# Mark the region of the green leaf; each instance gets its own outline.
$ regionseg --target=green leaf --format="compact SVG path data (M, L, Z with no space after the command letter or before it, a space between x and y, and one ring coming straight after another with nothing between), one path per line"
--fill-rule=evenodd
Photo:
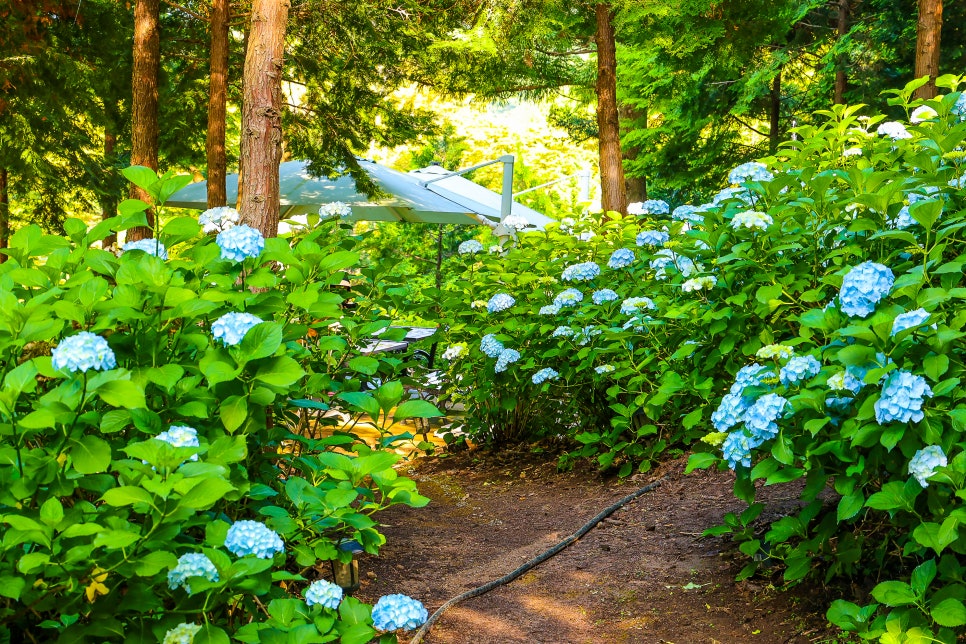
M840 522L853 518L863 507L865 503L865 496L861 490L855 490L854 492L841 498L837 507L837 521Z
M235 395L227 398L222 402L219 409L220 417L224 426L229 433L234 432L244 423L248 416L248 411L247 400L242 396Z
M36 378L38 371L33 361L29 360L11 370L4 376L3 383L3 388L14 393L14 399L21 393L25 391L33 391L36 385Z
M205 510L209 508L226 494L235 489L233 485L226 480L211 477L203 479L186 493L184 495L179 502L179 506L199 510Z
M148 192L153 197L157 197L157 186L159 179L155 171L143 166L134 165L121 170L122 175L132 183Z
M176 567L178 558L173 553L165 551L153 551L136 560L135 563L135 574L144 577L150 577L165 569L170 569Z
M272 386L281 387L286 387L294 384L305 375L305 372L296 360L288 356L279 356L261 364L254 379Z
M122 486L120 487L111 489L104 493L102 500L109 505L120 507L140 503L144 503L150 505L154 502L151 494L142 488L133 486Z
M226 632L219 627L209 624L205 624L199 632L195 634L191 644L230 644L230 639Z
M953 597L949 597L940 602L930 610L930 615L936 623L943 627L952 628L956 628L966 625L966 607L961 600Z
M378 420L380 413L380 408L378 402L372 395L364 392L343 392L338 395L338 398L348 403L351 409L365 413L370 416L373 420Z
M262 322L248 330L238 347L238 352L248 360L263 358L273 355L281 345L283 337L282 327L278 324L273 322Z
M685 472L686 474L696 469L705 469L714 465L719 461L719 457L713 453L707 452L702 452L698 453L694 453L689 456Z
M19 600L20 596L26 585L26 580L22 577L0 576L0 596L6 597L15 600Z
M387 413L395 406L399 404L405 392L402 383L398 381L392 381L381 384L372 394L378 402L382 410Z
M111 462L111 447L106 441L95 436L84 436L78 441L73 441L70 454L74 469L83 474L106 472Z
M373 375L377 373L379 365L379 361L377 359L366 356L358 356L349 360L348 367L355 371L367 375Z
M933 549L937 555L941 555L942 551L956 540L958 536L958 529L959 521L954 517L947 517L941 525L933 522L924 522L918 525L913 531L913 537L919 544Z
M44 502L40 509L40 518L42 522L51 527L54 527L62 521L64 517L64 509L59 499L53 497Z
M359 253L350 251L340 251L327 255L323 260L319 262L317 267L320 272L327 273L338 271L351 267L358 263L359 259Z
M879 602L888 606L893 607L916 604L917 598L910 585L899 581L886 581L875 586L871 592L872 596Z
M916 497L921 491L921 486L913 480L914 489L909 487L906 483L898 482L886 483L879 492L872 494L866 501L866 506L874 509L888 511L901 509L911 511Z
M139 199L124 199L118 206L118 212L123 216L128 217L132 215L146 211L152 207L149 204ZM95 241L100 240L101 231L99 230L100 224L89 232ZM109 230L104 232L111 232Z
M398 422L410 418L431 418L443 416L443 413L433 404L423 400L409 400L399 405L395 410L393 417L394 421Z
M143 388L139 386L131 380L114 380L104 383L98 387L97 392L98 396L106 403L115 407L122 407L128 409L146 408L145 396Z
M920 597L923 597L929 585L936 576L937 566L934 558L924 562L915 568L911 576L910 585L916 595Z

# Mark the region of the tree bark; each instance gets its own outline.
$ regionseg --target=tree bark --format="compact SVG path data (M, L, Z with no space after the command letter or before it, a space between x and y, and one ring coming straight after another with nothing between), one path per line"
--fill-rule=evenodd
M781 85L782 67L779 67L773 81L770 96L770 119L769 142L769 149L772 154L776 151L781 140L780 118L781 116Z
M104 145L103 150L105 167L110 167L114 165L114 157L117 140L117 136L110 126L106 126L104 136ZM102 211L102 220L108 219L117 215L118 201L116 195L110 189L106 189L99 199ZM117 235L112 233L102 241L102 245L105 249L117 243Z
M207 208L227 205L226 173L226 119L229 49L229 0L212 0L210 19L211 40L210 57L208 124L206 145L207 161Z
M290 2L286 0L253 0L252 19L244 69L242 128L238 206L244 222L260 230L265 237L277 236L279 216L279 167L282 152L281 99L281 74L284 61L284 40Z
M647 198L647 185L645 177L631 177L625 172L626 203L644 202ZM620 105L619 116L623 118L625 124L635 128L640 127L647 128L647 112L646 107L643 112L628 105ZM636 160L640 152L640 148L622 145L622 160L626 162Z
M8 248L10 232L9 217L9 198L8 171L6 167L0 167L0 249L4 249ZM0 263L6 262L7 256L4 254L0 254Z
M134 35L132 88L133 86L131 164L145 166L156 171L158 167L159 130L158 115L158 75L160 64L159 0L135 0L135 24ZM152 227L136 227L127 231L127 241L151 237L153 233ZM150 197L141 188L131 185L130 197L151 203ZM150 210L146 212L149 226L153 226L154 213Z
M938 75L942 18L942 0L918 0L918 14L915 68L915 78L929 76L929 82L915 91L914 97L925 99L934 98L937 94L935 80Z
M596 93L598 102L597 109L597 120L599 132L599 160L601 180L601 205L603 211L615 211L625 214L627 201L620 142L619 119L616 86L616 39L612 23L613 13L609 4L600 2L596 7L597 29L595 33L595 40L597 51L597 68Z
M847 75L844 68L845 64L845 56L841 54L836 62L836 68L833 103L838 104L844 104L844 95L847 84ZM837 35L838 40L841 41L848 32L849 26L849 0L839 0L838 4Z

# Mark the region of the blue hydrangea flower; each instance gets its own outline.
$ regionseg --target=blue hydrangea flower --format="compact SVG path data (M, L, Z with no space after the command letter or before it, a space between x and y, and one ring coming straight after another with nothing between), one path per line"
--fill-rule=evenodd
M487 356L491 358L497 358L504 350L504 345L492 334L487 334L481 339L480 350Z
M599 276L600 272L599 266L593 262L583 262L566 267L562 274L563 281L589 281Z
M912 137L903 124L895 121L888 121L880 124L877 129L877 134L890 137L894 140L907 139Z
M804 356L795 356L789 359L786 365L782 367L779 373L779 378L781 383L787 386L797 384L818 374L821 369L821 364L817 359L810 355Z
M749 190L744 188L732 187L727 187L715 194L710 205L715 206L719 206L725 202L731 200L737 200L747 205L753 204L753 197Z
M742 430L732 432L727 436L722 444L722 456L728 463L730 469L736 470L739 465L747 468L751 467L751 450L757 447L759 444Z
M552 337L572 337L575 332L571 327L562 325L556 328L552 333Z
M199 447L200 443L198 437L197 430L189 426L172 426L167 430L160 433L155 438L168 443L176 447ZM194 454L191 458L192 461L198 461L198 455Z
M966 93L962 93L957 99L955 103L950 110L952 114L956 115L961 120L966 120Z
M650 214L654 215L667 214L670 209L669 204L663 200L655 199L650 199L643 202L633 202L627 205L627 211L629 215L643 215Z
M626 248L621 248L614 251L608 261L608 267L614 269L619 269L629 266L634 262L635 258L634 252Z
M421 626L428 618L428 612L421 602L401 594L390 594L382 597L377 601L372 610L373 627L380 631L393 631L398 629L413 630Z
M759 387L765 385L765 380L774 378L775 374L766 367L756 363L741 368L736 375L735 382L730 389L730 393L740 395L742 395L746 387Z
M320 205L319 211L320 218L325 219L338 217L344 219L349 217L353 214L351 208L347 203L340 201L336 201Z
M666 269L671 266L675 266L684 278L690 277L697 269L694 263L690 258L679 255L668 249L663 249L656 252L655 257L649 262L649 266L656 271L656 278L661 279L666 278Z
M482 243L475 239L471 239L461 243L458 247L457 251L459 255L470 254L475 254L483 251Z
M743 416L754 400L750 397L744 397L739 393L727 393L723 398L717 409L711 414L711 422L715 429L720 432L728 431L734 426L742 422Z
M778 427L776 421L784 411L787 405L787 400L777 394L769 393L760 397L748 408L743 417L744 424L754 438L762 442L772 438L778 433Z
M279 553L284 552L284 545L278 534L260 522L248 520L234 522L228 530L224 546L239 558L253 553L257 558L268 559Z
M593 292L592 297L593 302L598 305L608 302L617 300L619 296L614 290L604 288Z
M947 458L942 449L939 445L930 445L916 452L910 461L908 467L909 474L913 475L923 488L928 487L927 479L935 474L938 467L946 467L948 463Z
M230 312L223 315L213 322L211 327L212 335L215 339L219 340L226 346L236 346L241 342L249 330L255 326L263 322L261 319L251 314L243 312Z
M198 222L203 228L204 233L220 232L237 224L240 220L240 213L234 208L225 206L208 209L199 215Z
M889 294L895 281L894 275L888 267L872 262L864 262L851 269L844 278L839 295L840 308L842 312L851 317L857 316L864 318L871 314L879 301Z
M577 289L570 288L558 293L554 300L554 305L561 307L566 307L573 306L579 303L583 300L583 294Z
M624 300L621 304L620 313L626 315L630 315L638 313L643 309L648 309L652 310L656 308L656 306L650 298L644 297L632 297Z
M893 371L887 378L883 386L881 395L874 405L876 419L880 426L892 421L897 421L905 423L922 421L924 415L921 410L925 398L930 397L934 394L923 377L903 371Z
M192 644L195 635L202 630L202 626L191 623L181 623L167 631L161 644Z
M579 347L580 346L584 346L594 337L602 334L602 330L592 325L588 325L576 333L574 337Z
M829 397L824 400L830 414L834 416L842 416L849 412L854 399L849 397Z
M713 276L703 276L686 280L682 285L682 291L687 292L693 292L703 290L710 290L717 284L717 277Z
M206 555L201 553L190 553L182 555L179 559L176 566L168 572L167 578L170 589L184 588L190 596L192 591L187 580L192 577L200 577L212 582L218 582L220 578L216 567Z
M598 375L602 374L610 373L615 371L615 366L608 364L595 367L595 371Z
M774 177L767 169L765 165L759 162L747 162L736 167L729 172L728 179L731 184L739 184L750 181L765 182L771 181Z
M515 299L511 296L505 293L498 293L491 297L487 304L487 309L489 313L501 312L510 308L515 304Z
M763 212L750 210L735 214L731 222L731 227L736 230L740 230L742 228L764 230L773 224L773 220L771 216Z
M900 210L894 220L890 222L891 226L894 228L902 230L913 226L917 223L911 215L909 206L905 205Z
M830 377L827 382L829 389L835 391L850 391L853 395L858 393L864 386L862 379L853 373L854 369L850 367L845 371L839 372Z
M496 373L500 373L504 372L509 364L519 360L520 356L519 352L513 349L503 349L498 356L496 364L494 369Z
M903 331L912 328L922 327L931 315L924 308L919 309L898 315L894 320L891 335L894 336Z
M164 245L159 241L153 238L146 238L140 240L128 242L124 244L123 249L125 253L130 251L139 250L153 256L156 256L164 260L168 259L168 253Z
M700 224L704 222L704 218L703 211L698 207L690 205L683 205L674 209L671 215L674 220Z
M531 378L534 385L539 385L547 381L559 379L559 373L555 370L551 368L544 368L533 374Z
M646 246L663 247L670 239L669 233L664 231L648 230L643 230L638 233L636 237L636 246Z
M542 306L539 310L539 315L554 315L560 312L561 304L554 304Z
M103 337L87 331L83 331L63 339L52 351L52 366L58 370L66 370L72 373L81 372L86 372L90 369L103 371L115 368L117 364L114 352Z
M258 230L247 225L242 224L224 230L217 235L216 242L221 250L221 258L241 262L248 258L257 258L264 248L265 242L263 236Z
M332 609L337 609L342 600L344 591L340 586L324 579L320 579L313 582L304 593L305 601L308 606L319 605L325 608Z
M449 346L442 354L442 358L449 361L455 360L465 352L467 348L465 343L457 343Z

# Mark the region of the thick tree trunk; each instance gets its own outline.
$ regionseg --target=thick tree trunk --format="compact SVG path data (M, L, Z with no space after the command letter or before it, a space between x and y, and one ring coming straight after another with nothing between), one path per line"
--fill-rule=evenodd
M601 3L596 5L597 30L594 36L597 50L597 68L596 91L598 103L597 108L597 120L599 132L599 158L601 181L601 205L603 211L615 211L626 214L627 201L620 142L619 119L616 88L616 42L612 21L613 15L609 4Z
M281 74L284 61L284 40L290 2L286 0L253 0L252 19L244 69L242 129L238 207L245 222L261 231L265 237L277 236L279 216L279 167L282 152L281 101Z
M918 14L915 68L915 78L929 76L930 82L916 90L914 97L923 99L934 98L937 94L935 80L938 75L942 18L942 0L918 0Z
M117 215L118 201L116 195L110 189L110 185L99 198L102 214L102 220L111 218ZM109 167L114 165L114 157L117 140L117 136L112 130L110 126L105 128L103 153L105 167ZM115 234L111 234L102 241L103 248L107 248L116 244L117 238Z
M646 177L630 177L625 171L626 203L641 202L647 200L647 192ZM619 114L626 127L647 128L647 114L646 107L643 112L628 105L620 105ZM622 145L622 158L625 163L636 160L640 152L640 148Z
M836 63L837 70L835 75L834 96L833 100L835 104L844 104L844 95L847 84L847 75L844 68L846 61L844 55L840 55ZM849 0L838 0L837 37L840 42L848 32L849 26Z
M0 249L6 249L8 245L10 233L9 216L9 198L8 171L6 167L0 167ZM0 263L6 262L7 257L5 254L0 254Z
M227 205L226 176L226 115L229 53L229 0L212 0L210 19L211 38L210 59L208 125L206 146L207 158L207 204L209 208Z
M782 69L780 66L773 80L770 98L770 119L769 142L769 149L772 154L776 151L781 140L781 130L780 126L781 108L781 81Z
M158 169L159 126L158 119L158 77L160 59L159 0L135 0L135 18L132 85L133 89L131 164L144 166L154 170ZM137 227L127 231L127 241L152 237L152 228ZM138 187L132 185L129 197L150 202L150 197ZM147 211L148 223L153 226L153 212Z

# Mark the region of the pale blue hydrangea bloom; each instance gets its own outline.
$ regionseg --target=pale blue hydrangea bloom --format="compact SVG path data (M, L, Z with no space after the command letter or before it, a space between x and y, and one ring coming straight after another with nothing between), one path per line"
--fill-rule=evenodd
M201 625L190 623L182 623L167 631L161 644L192 644L195 635L203 629Z
M910 209L908 205L904 205L897 214L894 220L890 222L891 226L894 228L902 230L916 225L917 223L912 217L910 213Z
M650 230L643 230L638 233L636 237L636 246L648 246L663 247L670 239L669 233L664 231Z
M764 230L773 224L773 220L771 216L763 212L750 210L735 214L731 222L732 229L739 230L742 228L751 229Z
M924 399L934 394L923 377L915 375L905 371L893 371L887 378L883 386L881 395L874 405L876 420L881 425L894 421L899 421L904 423L921 421L924 416L922 409Z
M150 238L128 242L124 244L123 249L125 253L130 251L139 250L153 256L156 256L164 260L169 260L168 253L164 245L158 240Z
M741 368L736 375L735 382L730 389L730 393L738 395L742 395L744 390L748 387L759 387L764 386L767 379L773 379L776 375L766 367L756 363Z
M496 365L495 365L494 369L496 373L500 373L504 372L509 364L515 362L520 359L520 354L517 350L511 349L503 349L498 356Z
M634 262L635 258L634 252L626 248L621 248L614 251L608 261L608 267L614 269L624 268L631 265Z
M172 426L167 430L160 433L154 438L166 442L175 447L200 447L197 430L189 426ZM192 461L198 461L198 455L194 454L191 458Z
M204 553L189 553L183 555L179 558L176 566L168 572L167 579L170 590L182 588L190 595L193 593L187 580L192 577L201 577L211 582L218 582L220 578L217 568Z
M265 242L263 236L258 230L247 225L242 224L224 230L217 235L216 242L221 250L221 258L241 262L248 258L257 258L264 248Z
M810 355L804 356L795 356L789 359L786 365L780 369L779 378L781 383L787 386L797 384L818 374L821 369L821 364L817 359Z
M577 289L570 288L558 293L554 300L554 305L561 307L566 307L573 306L579 303L583 300L583 294Z
M682 290L685 292L691 292L703 290L711 290L717 283L717 278L714 276L701 276L703 277L692 278L685 281L682 285Z
M731 184L740 184L747 181L768 182L774 178L772 173L768 171L766 165L759 162L747 162L736 167L729 172L728 179Z
M251 314L244 312L230 312L223 315L213 322L211 328L212 335L215 339L219 340L226 346L236 346L241 342L249 330L255 326L263 322L260 318Z
M639 312L643 309L653 310L657 307L649 297L632 297L624 300L621 304L620 313L626 315L631 315Z
M666 269L671 266L675 266L682 276L686 278L691 276L697 269L694 263L690 258L679 255L668 249L663 249L655 252L655 258L650 261L649 266L656 271L656 277L663 280L666 276Z
M747 468L751 466L751 450L757 447L760 443L757 442L743 431L739 430L730 433L725 439L722 445L722 456L728 463L730 469L736 470L739 465Z
M237 556L242 557L253 553L257 558L268 559L279 553L284 552L284 545L278 534L260 522L248 520L234 522L228 530L225 540L225 548Z
M339 586L324 579L320 579L313 582L304 593L305 601L308 606L319 605L325 608L336 610L342 601L344 590Z
M582 232L576 236L579 240L583 242L587 242L596 237L596 233L592 230L587 230Z
M561 276L564 281L588 281L594 279L600 275L600 268L595 262L583 262L566 267Z
M903 124L895 121L889 121L880 124L876 130L877 134L890 137L895 141L895 140L912 138L912 135L908 132Z
M584 346L594 337L602 334L602 330L598 329L592 325L589 325L575 333L574 338L578 346Z
M966 93L964 93L959 96L954 104L951 109L951 113L957 116L961 120L966 119Z
M547 381L559 379L559 373L555 370L551 368L544 368L533 374L531 378L533 384L538 385L542 384Z
M750 192L746 188L729 187L721 190L712 198L711 206L719 206L729 200L737 200L747 205L753 204L753 198Z
M615 366L608 364L599 366L594 368L597 374L603 374L610 373L615 371Z
M843 157L862 156L863 152L862 148L858 147L851 147L844 150L842 154Z
M854 399L849 397L827 397L825 401L826 406L831 415L843 415L849 412L852 403Z
M480 350L486 355L491 358L497 358L505 348L503 344L492 334L487 334L481 339Z
M204 233L220 232L237 224L240 220L240 213L234 208L226 206L222 206L206 210L199 215L198 222L203 228Z
M463 354L466 350L466 344L462 343L458 343L450 346L442 353L442 358L449 361L455 360Z
M593 302L598 305L608 302L617 300L619 296L616 292L610 289L601 289L593 292L592 297Z
M518 231L522 231L529 227L530 225L529 221L523 216L515 214L511 214L501 221L501 222L506 228Z
M717 409L712 413L711 418L712 424L717 431L722 432L727 431L742 421L744 414L751 405L754 400L750 397L744 397L739 393L727 393L723 398Z
M321 205L319 209L319 214L322 219L334 218L336 217L344 219L352 215L351 207L346 203L341 201L337 201Z
M413 630L421 626L428 618L428 612L421 602L401 594L392 594L381 597L374 606L371 613L374 628L380 631Z
M99 335L86 331L82 331L74 335L63 339L51 352L52 366L58 370L66 370L72 373L81 372L86 372L90 369L102 371L112 369L117 366L115 355L105 339Z
M703 210L701 208L691 205L683 205L674 209L671 215L673 220L684 221L699 224L704 222Z
M853 394L857 394L864 386L863 380L852 373L853 369L850 367L845 371L839 372L828 378L827 385L831 391L849 391Z
M839 295L840 308L842 312L851 317L858 316L864 318L871 314L879 301L888 295L891 290L895 280L893 273L889 268L883 265L867 261L852 268L844 278Z
M776 421L784 411L787 405L787 400L777 394L769 393L757 399L743 415L744 424L754 438L762 442L772 438L778 433L778 427Z
M515 304L515 299L511 296L505 293L498 293L491 297L487 304L487 309L489 313L494 313L501 312L510 308Z
M538 313L541 315L554 315L560 312L561 305L556 303L549 305L545 305L540 308Z
M922 327L931 315L923 308L918 309L898 315L894 320L891 335L894 336L905 330L918 327Z
M940 445L931 445L919 450L918 450L909 462L908 469L909 474L915 477L923 488L928 487L927 479L935 474L938 467L946 467L948 464L947 458Z
M477 240L471 239L463 242L459 245L457 250L459 255L470 254L475 254L483 251L483 245Z
M657 215L669 213L670 209L669 204L663 200L655 199L650 199L643 202L633 202L627 205L627 211L629 215L644 215L648 214Z
M571 327L561 325L556 328L553 332L551 337L572 337L575 332Z

